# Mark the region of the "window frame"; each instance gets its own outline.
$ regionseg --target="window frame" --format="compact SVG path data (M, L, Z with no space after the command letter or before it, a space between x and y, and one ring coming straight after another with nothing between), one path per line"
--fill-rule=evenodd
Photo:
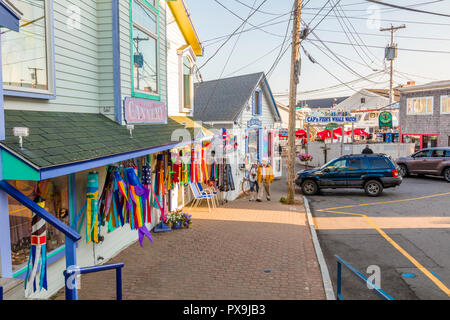
M53 100L56 98L56 80L55 57L54 23L54 17L53 0L44 0L45 10L46 48L47 66L47 80L48 88L47 90L31 88L16 87L3 84L4 91L3 89L4 96L31 98Z
M422 116L433 115L434 111L434 96L422 96L420 97L415 97L407 98L406 103L406 114L409 115L417 115ZM409 112L409 108L408 108L410 100L411 101L423 99L430 99L431 97L431 112L419 113L414 112L414 104L412 112Z
M196 61L196 57L191 46L185 46L177 50L178 56L178 66L179 88L179 108L180 112L185 113L193 113L194 107L194 74L193 70L195 66ZM185 108L184 76L184 58L188 59L190 63L192 72L192 76L190 86L190 92L191 108Z
M440 98L440 114L450 114L450 96L448 95L441 95ZM447 112L444 112L443 109L443 99L446 98L447 100Z
M262 115L262 90L260 89L255 89L252 96L252 115L254 116L258 116ZM258 92L258 105L256 105L256 95Z
M154 100L159 101L161 100L161 76L160 49L161 51L160 42L160 23L159 4L159 0L155 0L156 8L150 3L146 0L130 0L130 47L131 77L131 96L138 98ZM135 26L150 37L154 38L155 35L156 37L157 46L156 44L157 57L156 61L157 65L157 79L158 93L157 95L148 93L140 90L136 90L134 80L135 71L134 64L134 58L133 35L133 29ZM156 35L145 27L133 21L133 1L141 2L145 6L146 6L150 13L155 14L157 21L156 25L157 29Z

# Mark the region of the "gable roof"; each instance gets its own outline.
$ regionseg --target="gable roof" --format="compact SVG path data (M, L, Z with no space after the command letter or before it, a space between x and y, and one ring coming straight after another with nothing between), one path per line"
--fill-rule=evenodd
M194 99L194 118L204 121L218 122L221 121L234 121L239 115L251 97L254 90L264 79L262 86L266 89L274 109L275 117L279 119L278 111L271 92L263 72L250 74L198 83L194 85L195 92Z
M365 90L376 94L383 97L388 98L389 98L389 89L369 89L367 88L363 90ZM398 90L394 89L394 101L399 101L400 96L400 92Z
M325 108L329 108L333 107L333 104L338 104L343 101L347 99L349 97L338 97L334 98L325 98L317 99L305 100L298 102L297 106L299 107L306 106L306 105L311 109L321 108L321 109Z

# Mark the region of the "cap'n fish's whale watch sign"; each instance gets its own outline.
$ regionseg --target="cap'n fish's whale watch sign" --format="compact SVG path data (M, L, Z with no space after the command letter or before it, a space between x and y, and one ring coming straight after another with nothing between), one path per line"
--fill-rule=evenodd
M126 97L124 101L125 120L129 124L163 124L167 123L167 111L166 106L164 103L156 101Z
M309 123L353 123L357 122L357 118L356 116L352 116L349 112L324 112L314 111L307 115L306 118L306 122Z

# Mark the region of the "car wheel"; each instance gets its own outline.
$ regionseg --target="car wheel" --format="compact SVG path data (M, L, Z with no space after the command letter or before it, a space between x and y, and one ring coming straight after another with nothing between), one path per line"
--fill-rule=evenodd
M399 172L402 178L403 177L408 177L409 175L408 169L407 169L406 165L402 164L400 164L399 167Z
M317 183L313 180L306 180L301 184L302 192L305 195L313 195L317 193L319 188L318 187Z
M383 186L382 185L379 181L375 180L370 180L368 181L367 181L364 187L366 194L369 196L375 197L380 195L381 194L383 190Z
M449 182L450 182L450 168L446 168L444 171L443 175L446 181Z

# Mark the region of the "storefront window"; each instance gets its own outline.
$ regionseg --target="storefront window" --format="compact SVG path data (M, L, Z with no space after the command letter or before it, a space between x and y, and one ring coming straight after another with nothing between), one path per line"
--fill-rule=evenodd
M403 137L402 138L404 143L414 143L415 145L415 151L416 151L420 150L421 146L421 139L420 135L403 135Z
M68 196L68 188L67 177L60 177L43 181L38 183L33 181L9 181L9 183L21 192L33 200L37 190L45 200L45 209L49 212L53 214L69 226L70 220L68 212L69 205ZM11 247L13 271L16 271L25 266L28 260L30 249L31 223L32 219L32 212L14 199L8 196L10 227ZM64 244L65 235L47 223L47 252L51 252Z
M423 137L423 141L422 148L430 148L437 147L437 145L438 137L435 135L424 135Z
M49 13L49 0L15 0L14 4L23 14L20 23L20 28L19 32L14 32L0 27L2 51L2 59L3 83L6 89L22 91L32 91L36 92L49 90L49 41L52 41L47 36L47 24Z
M407 99L407 114L410 115L428 115L433 113L433 97L423 97L419 98L413 98Z
M141 93L153 96L159 95L159 73L158 52L159 48L158 41L158 15L150 5L147 5L147 1L142 0L132 0L132 36L133 58L133 83L134 95L137 96Z

